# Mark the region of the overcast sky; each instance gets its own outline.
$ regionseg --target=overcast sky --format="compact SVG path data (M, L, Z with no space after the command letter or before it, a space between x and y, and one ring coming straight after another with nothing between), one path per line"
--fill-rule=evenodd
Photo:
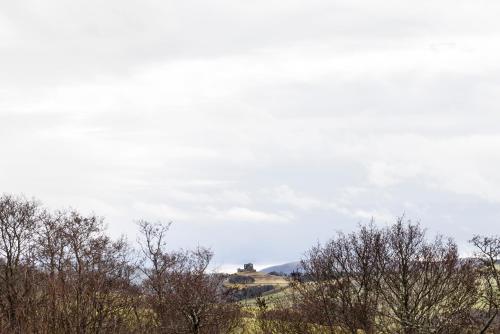
M403 212L432 231L452 235L462 246L475 232L498 233L500 222L500 1L492 0L357 1L277 0L88 1L0 1L0 191L36 197L51 208L72 207L104 216L113 237L124 233L134 242L137 218L174 222L170 234L171 247L209 246L216 252L216 265L225 266L251 261L261 265L295 260L316 241L324 241L337 230L349 231L372 217L381 225L391 222Z

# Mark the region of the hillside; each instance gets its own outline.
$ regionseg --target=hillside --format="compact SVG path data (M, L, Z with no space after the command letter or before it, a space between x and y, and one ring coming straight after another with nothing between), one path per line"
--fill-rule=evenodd
M248 271L244 272L239 272L229 276L224 283L227 287L235 288L237 291L235 294L235 298L248 304L254 304L256 296L257 297L273 295L282 291L289 286L289 282L285 277L270 275L265 273Z
M249 281L243 284L239 284L237 285L252 286L268 285L279 286L286 286L289 282L285 278L278 276L270 275L266 273L262 272L240 272L229 277L249 278Z
M267 273L274 272L283 273L288 275L295 271L300 267L300 262L298 261L294 261L296 262L291 262L265 268L260 271L262 273Z

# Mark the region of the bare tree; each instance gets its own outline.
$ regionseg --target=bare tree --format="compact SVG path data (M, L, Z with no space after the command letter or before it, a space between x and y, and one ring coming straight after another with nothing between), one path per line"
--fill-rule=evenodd
M66 289L65 294L72 296L66 304L64 309L69 313L65 316L72 331L79 333L90 333L112 332L124 325L122 316L130 311L128 295L134 270L129 261L128 256L129 252L127 243L123 240L113 241L103 233L103 220L95 216L84 217L74 211L64 218L64 237L67 241L67 264L69 264L69 272L62 272L60 278L63 283L63 289Z
M237 325L240 315L239 305L233 302L232 291L224 286L226 276L207 272L213 253L202 247L191 251L166 252L165 234L169 225L153 224L142 221L139 225L143 238L140 244L144 261L139 267L131 258L128 243L123 239L113 240L106 235L102 219L94 215L85 216L76 211L50 213L39 206L37 202L4 194L0 199L0 333L141 333L145 332L180 333L228 333ZM138 275L138 266L143 275Z
M321 325L324 332L337 333L339 329L344 332L357 333L360 329L365 333L402 333L406 334L429 333L462 333L473 330L473 317L478 295L479 282L476 262L470 259L460 259L455 242L440 236L429 242L426 238L424 230L417 224L406 222L401 217L391 228L379 229L373 223L361 227L357 232L346 235L340 233L325 245L313 247L302 262L302 271L292 285L292 307L300 309L305 321Z
M256 303L258 309L256 318L259 328L263 334L306 334L321 333L324 328L307 318L308 313L304 312L304 309L300 299L294 298L297 297L293 293L278 297L270 297L266 298L260 297L256 299Z
M240 325L242 311L233 290L225 286L226 275L209 272L209 266L214 253L202 247L189 251L168 251L166 239L170 224L154 224L144 221L139 222L140 263L133 261L130 248L125 239L113 240L106 235L102 218L92 215L85 216L76 211L49 213L35 201L3 194L0 198L0 333L86 333L143 333L208 334L231 333ZM337 233L333 239L323 245L318 244L306 253L300 270L293 277L287 294L273 299L258 299L257 323L264 334L291 333L385 333L417 334L432 333L496 333L500 328L498 317L500 306L500 272L497 266L500 259L500 237L475 237L470 241L476 248L476 258L462 259L454 242L441 236L430 239L419 225L400 217L393 226L381 229L371 223L350 234Z
M44 214L38 236L38 271L42 275L38 285L41 289L38 294L43 300L45 308L41 312L43 316L38 328L41 332L56 333L107 333L130 330L128 315L133 314L133 285L134 269L128 257L129 252L127 243L123 240L113 241L103 234L102 220L94 216L85 217L73 211L69 213L58 213L54 215Z
M380 275L376 262L383 240L382 232L372 224L361 226L359 231L348 235L339 233L324 246L318 245L310 250L302 263L302 276L306 281L297 280L291 285L297 300L294 305L300 305L310 321L321 324L334 333L340 328L351 333L357 333L359 329L367 333L373 333L375 329L375 320L377 312L379 294L378 289L378 282Z
M225 277L220 275L207 273L207 269L213 255L211 251L203 248L199 248L190 252L168 252L166 248L165 235L170 225L154 224L142 221L138 223L142 233L141 248L144 255L142 270L145 276L144 289L157 316L159 325L159 333L191 333L195 334L204 333L227 333L237 325L239 317L239 307L237 303L232 303L230 290L226 289L223 284Z
M337 317L341 326L352 333L357 333L360 328L367 334L374 333L379 297L378 284L381 274L377 265L377 254L379 254L384 242L383 233L371 223L368 225L360 226L359 231L346 236L341 233L333 240L328 243L325 250L330 263L329 267L331 280L338 292L338 306Z
M35 272L33 251L34 247L34 236L38 220L38 204L34 201L8 195L3 195L0 199L0 256L1 260L0 267L0 311L2 315L2 331L18 333L26 330L29 322L27 316L34 311L34 289L33 285Z
M475 257L481 262L481 271L482 283L480 304L478 313L484 317L483 324L479 333L486 333L492 329L496 331L500 331L500 325L496 319L499 313L500 307L500 271L498 267L500 260L500 237L496 236L491 237L481 236L475 236L470 242L476 247Z
M41 215L41 223L37 235L37 262L39 270L42 272L42 278L38 283L40 296L44 306L40 310L40 318L38 328L43 334L44 332L57 333L61 328L61 313L60 306L61 284L64 283L59 280L62 274L66 269L66 262L67 258L66 251L66 242L64 238L64 230L62 221L63 217L62 213L51 214L45 210Z
M380 331L386 333L402 333L406 334L427 333L463 333L471 328L471 312L477 299L478 282L477 277L477 269L473 261L460 259L456 244L451 240L445 240L440 236L436 237L432 242L428 242L425 237L425 232L420 226L409 221L405 222L401 216L393 226L387 229L385 238L386 244L379 256L378 264L381 275L379 290L383 302L380 308Z

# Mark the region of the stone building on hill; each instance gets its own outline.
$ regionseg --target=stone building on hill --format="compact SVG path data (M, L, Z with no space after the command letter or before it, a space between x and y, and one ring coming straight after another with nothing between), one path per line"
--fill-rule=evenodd
M243 269L239 268L237 269L238 273L245 272L256 272L256 270L254 268L252 263L246 263L245 265L244 263Z

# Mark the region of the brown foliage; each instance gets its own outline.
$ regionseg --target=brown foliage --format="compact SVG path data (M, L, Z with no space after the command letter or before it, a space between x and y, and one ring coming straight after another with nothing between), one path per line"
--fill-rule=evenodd
M1 316L0 325L3 332L7 331L20 333L30 326L32 322L29 315L35 313L38 306L35 298L35 289L33 285L37 275L35 268L35 240L34 236L36 229L38 209L38 205L35 201L21 200L12 196L2 196L0 200L0 292L0 308Z
M381 320L379 330L386 333L392 333L396 332L408 334L425 333L466 333L472 322L472 311L477 299L478 282L477 268L472 260L460 259L456 244L451 240L444 240L440 235L431 241L426 240L424 231L420 226L409 221L405 223L401 217L394 225L385 231L385 242L378 260L378 264L381 275L379 290L382 302L380 309Z
M480 291L480 299L479 303L482 309L477 311L478 321L482 326L480 333L486 333L489 331L500 332L500 324L498 320L498 316L500 308L500 273L498 266L500 263L500 237L496 236L492 237L480 236L475 236L470 242L475 246L476 252L475 256L479 261L481 268L480 274L482 279L482 283Z
M102 219L94 215L85 216L75 211L50 213L33 200L8 195L0 196L0 333L181 333L204 334L231 333L239 324L242 313L233 291L223 286L227 276L207 271L214 253L202 247L189 251L171 251L167 249L166 237L170 225L140 221L139 257L124 239L113 240L106 235ZM339 233L325 245L317 245L307 252L300 272L294 275L287 294L274 300L271 307L262 297L258 301L257 323L264 334L293 333L392 333L413 334L436 333L495 333L500 331L498 315L500 308L500 274L497 266L500 259L500 237L475 237L470 241L476 250L475 259L460 259L457 246L452 240L439 236L429 240L420 225L399 218L391 227L380 228L371 223L350 234Z
M389 228L378 228L372 223L348 235L340 233L326 244L313 247L302 262L302 271L294 276L295 280L292 284L288 307L278 304L272 309L261 311L261 319L273 318L280 321L266 323L266 332L274 333L287 316L292 324L300 318L302 323L320 326L322 332L336 333L340 332L353 333L402 333L406 334L479 332L477 322L477 304L481 282L480 271L476 260L459 258L457 247L453 241L439 236L430 241L426 239L424 230L418 225L400 218ZM281 329L281 333L296 333L295 329Z
M201 248L191 252L166 252L164 237L168 227L143 222L139 225L147 243L141 244L146 261L137 266L132 259L132 252L125 239L111 240L104 232L102 219L94 215L84 216L75 211L50 213L42 209L37 202L18 197L5 195L0 198L0 333L225 333L235 326L239 318L239 305L230 301L231 292L222 286L223 276L207 273L207 267L212 257L212 252Z
M227 289L223 285L226 276L218 274L207 274L207 268L213 255L211 251L203 248L199 248L190 252L167 252L164 237L169 225L153 224L144 221L139 223L143 238L141 243L144 260L141 269L146 277L144 284L144 292L157 317L159 333L191 333L195 334L204 333L228 333L238 325L239 315L240 310L238 304L232 302L231 295L232 291Z

